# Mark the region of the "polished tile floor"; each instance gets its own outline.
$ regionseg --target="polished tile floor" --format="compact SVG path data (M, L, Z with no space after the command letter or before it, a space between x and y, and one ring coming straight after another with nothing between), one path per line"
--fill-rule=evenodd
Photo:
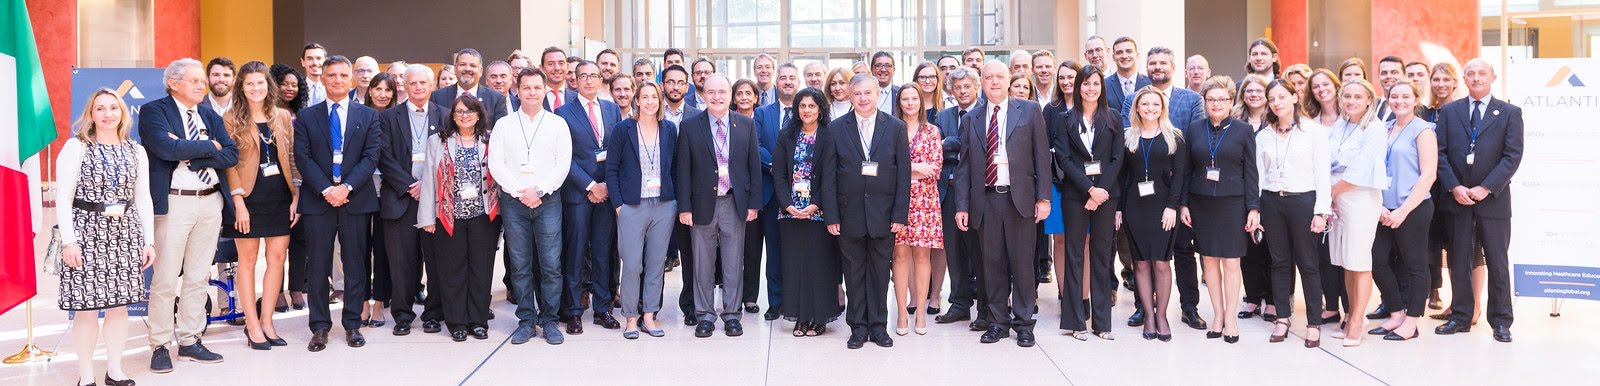
M985 346L963 325L930 325L929 335L896 337L894 348L845 349L844 323L836 321L826 336L805 338L790 337L791 322L764 322L759 315L746 315L744 336L695 339L674 306L680 282L677 272L668 273L668 309L661 314L667 337L624 340L620 333L589 324L582 335L568 336L565 344L551 347L538 340L520 346L505 342L516 321L496 279L490 339L453 343L446 334L422 334L419 327L408 337L391 336L388 326L364 331L370 344L356 350L342 345L342 331L333 331L334 343L321 353L307 353L306 310L277 314L277 327L291 345L269 351L248 350L240 327L214 323L204 338L206 345L226 357L225 363L210 365L179 361L175 373L149 374L144 322L134 317L124 364L132 377L144 385L310 385L593 384L798 385L1022 384L1079 385L1159 384L1423 385L1428 384L1588 384L1600 375L1595 359L1600 353L1600 305L1590 302L1566 301L1563 317L1550 317L1551 300L1531 298L1518 299L1514 344L1495 343L1485 323L1467 335L1435 336L1430 331L1438 322L1424 321L1422 338L1408 343L1370 339L1359 348L1343 348L1324 329L1325 347L1306 350L1301 341L1303 318L1296 316L1295 336L1285 343L1268 344L1271 325L1258 319L1241 320L1242 341L1232 346L1181 325L1173 313L1174 341L1142 341L1136 328L1117 327L1115 341L1075 341L1056 330L1060 315L1052 284L1043 286L1037 347L1019 348L1010 340ZM37 345L58 353L51 361L22 365L0 365L0 385L69 385L76 379L77 353L73 352L66 314L55 307L57 283L49 276L41 278L35 316ZM10 354L24 345L26 320L20 307L0 316L0 354ZM1120 324L1132 310L1131 293L1122 289L1115 312ZM96 356L98 372L104 369L104 345ZM1203 298L1199 309L1210 320L1210 302Z

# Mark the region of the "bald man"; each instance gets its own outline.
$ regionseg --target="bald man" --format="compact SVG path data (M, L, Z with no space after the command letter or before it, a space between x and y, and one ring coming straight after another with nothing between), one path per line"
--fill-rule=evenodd
M675 154L675 174L677 191L679 222L691 226L693 240L694 306L696 322L695 337L710 338L719 315L724 322L726 335L732 337L744 334L740 323L743 258L721 259L721 311L718 315L715 293L718 256L741 256L746 223L755 219L762 204L759 196L761 190L759 146L753 119L730 111L732 95L731 83L725 75L713 73L707 76L702 89L706 111L683 119Z

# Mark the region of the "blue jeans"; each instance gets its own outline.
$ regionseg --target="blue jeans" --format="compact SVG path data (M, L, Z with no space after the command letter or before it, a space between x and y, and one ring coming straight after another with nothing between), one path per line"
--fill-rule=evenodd
M557 319L563 279L561 268L562 234L562 203L559 194L549 194L537 208L530 208L509 194L502 191L500 207L503 218L504 240L510 263L508 268L514 295L517 299L516 315L520 325L530 326L554 323ZM535 264L538 272L537 288L534 280Z

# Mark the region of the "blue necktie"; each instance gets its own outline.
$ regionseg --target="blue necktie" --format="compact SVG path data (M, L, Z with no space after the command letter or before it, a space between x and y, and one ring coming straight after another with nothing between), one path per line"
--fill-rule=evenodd
M342 124L338 114L339 104L334 102L331 106L329 116L331 135L332 151L336 154L342 154L343 141L342 134ZM341 177L340 163L336 162L332 166L333 173L336 181Z
M1481 129L1481 118L1479 105L1482 103L1479 101L1473 101L1471 109L1469 113L1469 123L1471 127L1474 143L1475 141L1476 135Z

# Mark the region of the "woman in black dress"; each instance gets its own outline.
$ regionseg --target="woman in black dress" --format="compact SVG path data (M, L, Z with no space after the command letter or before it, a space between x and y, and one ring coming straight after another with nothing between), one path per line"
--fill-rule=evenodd
M286 312L291 304L295 310L305 309L306 303L305 297L306 283L306 255L303 229L296 224L290 226L290 233L286 267L288 276L286 281L287 291L280 293L275 312ZM302 91L300 86L303 78L300 72L286 64L275 64L270 67L272 84L276 86L277 97L275 105L289 113L292 121L297 115L300 109L304 108L308 98L307 93Z
M1071 105L1075 106L1056 119L1050 129L1054 163L1063 176L1055 188L1061 193L1062 223L1064 231L1064 257L1057 262L1063 292L1061 329L1074 339L1085 340L1087 331L1103 339L1112 340L1111 310L1115 303L1114 251L1115 211L1120 189L1117 180L1124 154L1120 118L1104 96L1104 79L1099 67L1083 66L1075 75ZM1084 322L1093 319L1092 328Z
M252 61L241 66L236 79L231 110L226 113L224 122L231 138L239 147L239 163L225 171L235 209L235 222L224 227L221 236L232 238L238 251L237 295L248 302L257 300L255 275L257 259L264 245L267 267L261 287L266 291L259 297L260 307L243 307L248 346L259 351L288 344L275 332L271 312L261 315L261 310L273 310L279 299L290 236L290 228L297 220L296 207L297 191L293 184L297 170L293 165L293 135L290 112L279 107L278 94L269 77L267 64L259 61Z
M1189 138L1189 168L1185 206L1180 209L1180 219L1195 231L1195 248L1203 257L1204 275L1213 309L1214 323L1206 335L1208 339L1223 338L1226 343L1237 343L1239 334L1236 323L1238 304L1232 299L1238 299L1242 284L1240 258L1247 254L1248 233L1259 226L1259 187L1254 155L1255 149L1252 126L1229 116L1234 97L1233 81L1220 75L1205 82L1201 91L1207 116L1205 121L1190 124L1184 137Z
M1124 153L1123 169L1120 177L1124 194L1117 215L1119 224L1126 220L1130 248L1135 265L1138 296L1151 320L1145 324L1143 336L1146 340L1159 339L1164 342L1170 341L1172 336L1166 313L1171 293L1173 275L1171 271L1172 249L1175 240L1173 229L1177 221L1177 210L1183 199L1189 154L1181 134L1168 119L1166 102L1160 91L1152 87L1146 87L1138 92L1133 100L1129 126L1123 134L1128 151Z
M837 238L827 232L823 214L811 198L815 145L818 130L827 130L820 120L830 116L827 100L819 90L808 88L797 93L794 103L796 113L779 133L773 159L775 198L783 209L779 216L779 229L786 241L782 245L782 265L784 302L783 313L786 319L796 321L793 336L817 336L826 332L826 325L840 314L841 306L837 290L843 278Z

